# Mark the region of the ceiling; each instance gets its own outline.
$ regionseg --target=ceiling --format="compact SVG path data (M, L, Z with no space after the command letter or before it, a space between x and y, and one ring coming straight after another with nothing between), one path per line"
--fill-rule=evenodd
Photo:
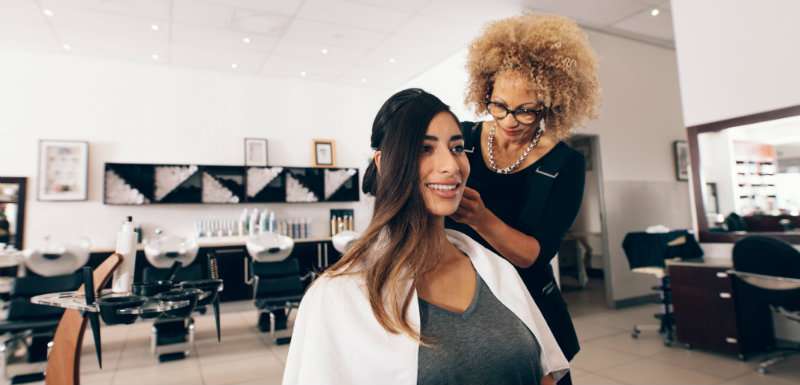
M671 14L667 0L270 0L1 0L0 5L0 49L34 51L146 63L153 65L218 70L267 77L291 77L363 86L396 88L466 46L477 34L485 21L514 15L523 10L562 14L574 18L586 29L603 32L669 48L674 48ZM659 16L650 15L653 8L661 10Z

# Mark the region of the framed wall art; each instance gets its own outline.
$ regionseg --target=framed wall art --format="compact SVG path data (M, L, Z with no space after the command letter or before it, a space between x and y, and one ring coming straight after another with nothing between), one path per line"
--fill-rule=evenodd
M39 140L38 198L41 201L78 201L87 200L88 166L88 142L84 141Z
M314 164L315 167L336 167L335 152L335 144L333 140L328 140L314 139L313 142Z
M245 138L245 166L268 166L268 144L267 139L261 138Z

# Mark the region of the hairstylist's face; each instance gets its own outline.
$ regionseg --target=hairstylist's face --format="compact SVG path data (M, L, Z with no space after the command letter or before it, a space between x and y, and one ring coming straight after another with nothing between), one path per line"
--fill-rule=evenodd
M470 171L470 167L464 151L464 140L458 124L450 114L445 112L440 112L431 120L426 133L420 163L421 190L427 209L431 214L444 217L454 213L458 207L464 190L465 183Z
M497 76L493 86L493 92L489 97L489 101L500 105L511 111L515 111L519 114L529 111L538 111L543 108L542 104L529 88L529 84L526 78L514 72L506 72ZM505 141L519 141L530 142L544 114L539 112L531 124L521 124L510 112L502 118L493 117L497 126L496 137Z

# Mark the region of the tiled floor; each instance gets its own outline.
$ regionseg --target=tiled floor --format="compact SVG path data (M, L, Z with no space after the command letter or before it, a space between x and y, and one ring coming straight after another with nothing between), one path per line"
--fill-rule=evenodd
M638 339L632 339L630 333L634 323L651 323L656 321L652 316L657 310L657 305L647 305L617 310L607 310L603 303L602 280L591 280L586 290L570 290L570 280L564 280L565 297L573 314L582 349L572 363L574 384L800 384L800 356L777 365L766 376L756 373L757 356L745 363L732 356L697 350L687 350L680 346L666 347L657 332L643 331ZM216 341L213 315L196 316L195 348L192 355L183 360L161 363L150 353L150 322L139 322L129 325L102 327L104 369L98 368L90 332L86 334L81 361L81 384L280 384L288 345L278 346L256 328L256 313L250 302L223 303L221 344Z

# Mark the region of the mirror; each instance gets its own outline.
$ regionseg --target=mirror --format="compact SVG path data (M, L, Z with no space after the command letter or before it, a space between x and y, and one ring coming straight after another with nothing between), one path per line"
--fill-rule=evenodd
M24 214L26 193L26 178L20 177L0 177L0 243L4 243L12 246L19 250L23 249Z
M700 242L734 242L746 236L755 234L772 236L800 245L800 105L778 110L687 128L692 166L692 181Z

